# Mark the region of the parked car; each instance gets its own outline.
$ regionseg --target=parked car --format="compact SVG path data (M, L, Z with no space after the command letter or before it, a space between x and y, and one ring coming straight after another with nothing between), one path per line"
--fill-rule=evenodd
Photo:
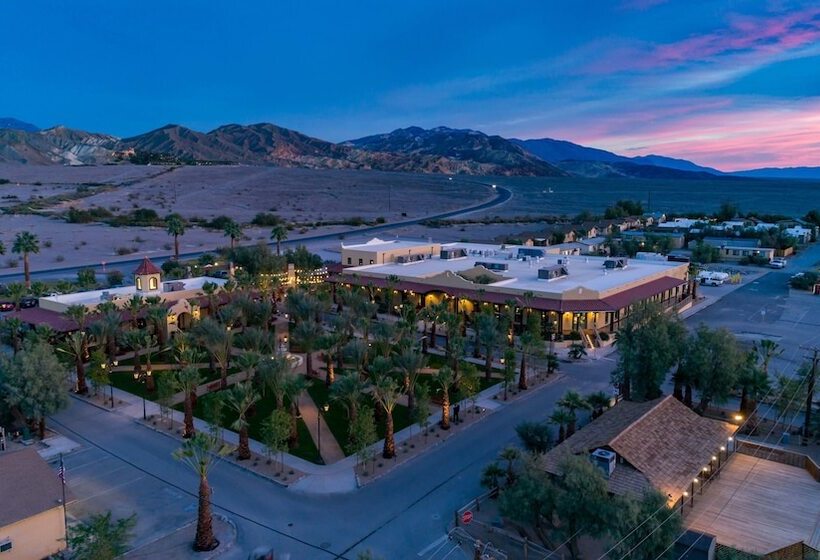
M775 257L770 261L769 266L772 268L777 269L781 269L785 268L786 264L787 264L785 258L781 257Z
M39 302L38 298L32 297L23 297L20 302L20 307L26 309L30 308L37 307Z
M4 301L0 303L0 312L6 312L13 311L15 307L13 303Z

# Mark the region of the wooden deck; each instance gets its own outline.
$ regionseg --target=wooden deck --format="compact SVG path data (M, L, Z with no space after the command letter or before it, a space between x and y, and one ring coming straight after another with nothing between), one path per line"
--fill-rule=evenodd
M691 529L715 535L718 542L750 553L763 554L802 540L816 548L820 548L820 485L803 469L735 453L717 479L705 489L703 495L695 494L695 507L686 511L685 525Z

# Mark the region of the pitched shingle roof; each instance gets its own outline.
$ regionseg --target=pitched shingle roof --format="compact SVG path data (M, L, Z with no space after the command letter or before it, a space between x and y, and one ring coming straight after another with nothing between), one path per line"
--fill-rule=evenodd
M159 268L150 261L148 257L144 257L143 260L134 272L134 275L159 274L163 271Z
M677 499L703 467L735 431L734 425L701 417L670 395L642 403L623 401L547 453L542 459L544 468L549 472L558 474L561 459L568 454L585 454L602 447L612 449L642 476L628 475L630 466L618 464L610 479L610 490L619 494L633 491L642 485L641 477L661 493ZM622 477L618 470L626 470Z
M17 451L0 453L0 471L2 479L0 486L0 528L60 506L58 505L62 495L61 483L58 476L32 447Z

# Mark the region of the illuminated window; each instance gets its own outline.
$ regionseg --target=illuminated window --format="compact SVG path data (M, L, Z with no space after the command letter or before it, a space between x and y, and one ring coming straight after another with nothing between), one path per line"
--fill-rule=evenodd
M138 290L142 290L142 279L139 277L137 277L136 280L136 289Z
M157 278L153 276L149 278L149 290L156 290L158 287L158 282Z

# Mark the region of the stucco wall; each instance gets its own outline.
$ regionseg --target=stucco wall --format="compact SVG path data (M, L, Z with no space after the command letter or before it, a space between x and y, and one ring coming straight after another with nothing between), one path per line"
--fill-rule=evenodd
M13 524L0 528L0 541L11 539L12 549L0 555L1 560L28 560L44 558L63 550L65 546L65 536L63 507L59 506L52 509Z

